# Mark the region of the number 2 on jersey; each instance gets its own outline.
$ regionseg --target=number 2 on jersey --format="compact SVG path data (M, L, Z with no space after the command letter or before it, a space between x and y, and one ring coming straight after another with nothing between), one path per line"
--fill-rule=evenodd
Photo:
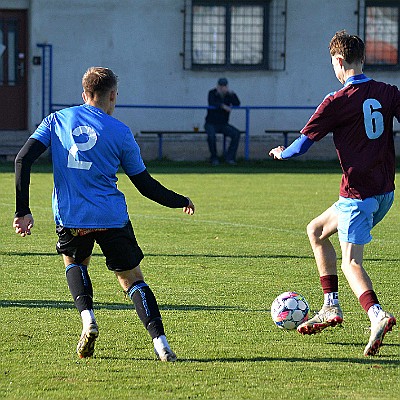
M382 107L379 101L375 99L368 99L364 101L363 105L364 123L367 136L371 139L375 139L382 135L384 128L384 124L382 112L377 111L382 108Z
M79 126L73 130L72 134L72 138L74 141L74 143L69 150L67 167L70 168L89 170L93 162L83 161L79 160L78 151L85 151L89 150L96 144L97 140L97 135L96 131L92 128L88 126ZM86 142L82 143L76 143L74 139L75 135L77 137L81 135L85 135L89 138Z

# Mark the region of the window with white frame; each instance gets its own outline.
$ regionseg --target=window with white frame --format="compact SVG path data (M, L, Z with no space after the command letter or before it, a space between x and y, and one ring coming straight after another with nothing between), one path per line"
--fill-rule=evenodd
M362 28L366 49L366 56L365 65L366 69L391 69L396 70L400 69L400 2L391 0L386 1L380 0L365 0L361 5L364 17L359 20L363 24Z
M215 70L222 69L240 70L249 69L266 69L283 70L285 66L286 0L185 0L185 11L184 65L185 69Z

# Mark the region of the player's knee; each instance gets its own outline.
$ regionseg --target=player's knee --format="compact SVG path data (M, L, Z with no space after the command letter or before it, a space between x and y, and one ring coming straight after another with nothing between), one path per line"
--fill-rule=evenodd
M321 233L321 229L318 226L313 220L307 225L306 230L307 234L311 243L316 242L320 239L319 238Z
M351 259L350 263L349 264L352 268L361 269L362 267L362 263L358 262L354 259Z
M363 263L357 262L354 258L350 260L342 259L341 268L344 273L347 271L353 270L354 271L363 269L362 264Z

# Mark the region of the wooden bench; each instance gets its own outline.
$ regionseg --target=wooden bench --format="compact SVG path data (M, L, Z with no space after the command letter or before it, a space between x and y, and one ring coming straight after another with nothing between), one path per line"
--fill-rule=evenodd
M189 131L184 131L174 130L170 131L166 130L159 130L143 131L144 130L140 131L141 136L142 135L157 135L158 139L158 159L162 160L163 156L163 136L166 135L186 135L203 134L207 134L205 133L207 132L198 130L198 131L193 130ZM226 136L221 133L216 133L219 134L223 135L223 150L225 153L226 147ZM244 131L240 131L242 134L246 132Z
M158 159L162 160L163 154L163 135L187 135L202 134L206 134L205 130L199 131L193 131L195 130L187 131L182 131L174 130L170 131L166 130L155 130L147 131L143 130L139 132L142 135L156 135L158 138ZM294 130L296 129L288 130L265 130L265 133L274 135L277 134L283 135L284 146L288 147L289 143L288 142L288 134L296 134L300 137L300 130ZM216 133L223 135L223 149L225 153L226 147L226 137L221 133ZM398 133L400 133L400 131L394 131L394 137ZM242 135L246 131L240 131Z

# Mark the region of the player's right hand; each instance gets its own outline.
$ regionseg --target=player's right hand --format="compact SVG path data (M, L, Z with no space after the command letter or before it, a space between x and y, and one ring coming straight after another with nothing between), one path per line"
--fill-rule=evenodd
M31 235L31 230L34 224L34 220L32 214L28 214L22 217L18 217L14 218L13 223L13 227L15 230L16 234L18 234L22 237L24 237L28 235Z
M187 213L189 215L193 215L195 211L195 207L193 203L190 198L187 197L189 204L185 207L183 207L183 212Z
M282 158L281 154L285 149L285 147L283 146L278 146L278 147L271 149L269 153L269 156L275 159L277 159L281 160Z

